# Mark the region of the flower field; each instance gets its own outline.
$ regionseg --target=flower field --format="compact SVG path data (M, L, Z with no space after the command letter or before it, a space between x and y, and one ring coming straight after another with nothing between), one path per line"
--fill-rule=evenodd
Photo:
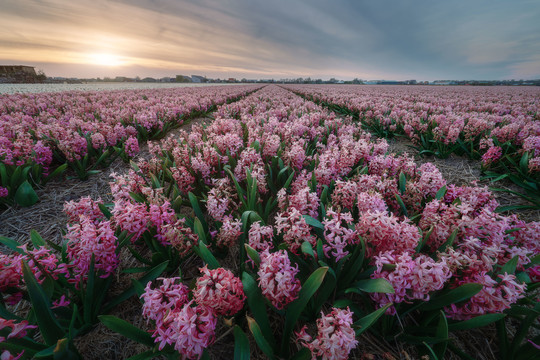
M69 166L73 168L79 178L85 179L99 167L107 166L115 157L132 158L139 150L139 141L161 137L170 129L181 124L187 119L209 111L217 105L237 98L257 88L253 86L237 87L217 87L144 90L89 92L66 92L50 94L28 94L0 95L0 205L16 202L24 206L33 204L38 199L31 187L44 183L60 174Z
M304 86L288 86L295 92L345 115L350 115L361 122L364 128L382 137L404 136L411 141L420 154L431 155L446 159L452 153L482 161L482 169L487 177L495 181L507 179L523 189L522 197L531 204L520 208L540 208L540 91L533 87L520 88L480 87L396 87L388 86L368 87L362 86L350 87L328 86L330 87Z
M50 175L62 176L63 167L85 179L116 156L131 162L126 172L111 174L110 201L86 196L63 204L68 221L62 245L52 242L33 231L25 245L3 236L0 257L0 347L3 358L90 358L76 347L77 339L86 337L99 323L144 347L133 359L208 359L215 353L214 345L224 338L235 344L225 358L314 359L381 358L410 358L404 348L415 358L477 358L461 346L455 334L489 328L497 344L498 359L536 359L540 348L538 286L540 278L540 221L525 222L515 214L501 215L497 199L487 187L450 184L433 163L417 164L411 156L391 154L385 137L406 135L422 152L444 157L451 153L482 158L487 176L503 175L532 188L524 195L536 200L540 154L539 90L462 90L422 88L414 94L400 88L286 86L263 86L99 93L62 93L51 95L14 95L1 98L0 155L5 206L25 205L33 186L43 183ZM147 328L140 328L114 313L135 296ZM191 117L215 109L212 123L166 133ZM400 350L393 353L378 352L364 344L368 333ZM148 140L149 156L136 158L140 142ZM115 292L118 278L130 275L131 285ZM121 266L123 257L132 258L138 265L127 268Z

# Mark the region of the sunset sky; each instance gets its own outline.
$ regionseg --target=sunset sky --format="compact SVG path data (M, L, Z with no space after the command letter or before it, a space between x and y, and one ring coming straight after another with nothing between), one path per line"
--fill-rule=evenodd
M281 78L310 77L314 78L424 80L445 79L540 79L540 1L461 0L455 1L423 0L419 1L267 0L120 0L116 1L36 0L0 0L0 64L25 64L44 70L48 76L84 77L127 76L155 77L198 74L210 77Z

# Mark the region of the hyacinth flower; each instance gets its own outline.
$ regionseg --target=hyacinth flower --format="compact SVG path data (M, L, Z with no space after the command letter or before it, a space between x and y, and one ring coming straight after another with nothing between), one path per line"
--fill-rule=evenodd
M205 267L200 269L203 276L197 278L196 285L193 294L194 299L198 304L206 306L213 311L215 315L222 316L231 316L235 314L243 308L245 297L241 280L233 275L231 271L222 268L214 269L208 269L206 265Z
M300 280L296 278L298 272L298 268L291 265L290 261L285 251L281 250L271 253L267 249L261 253L261 260L258 272L258 281L263 295L278 309L283 309L291 302L295 300L298 296L301 286Z
M196 282L195 288L190 292L187 286L182 283L180 278L159 278L161 285L152 288L152 283L148 282L140 297L143 302L142 314L148 321L152 321L155 326L151 336L119 319L112 316L104 316L100 319L105 325L121 333L130 329L141 334L138 340L146 340L141 342L152 347L157 344L157 352L151 351L154 357L159 353L166 355L178 352L184 359L199 359L207 348L215 342L215 329L219 316L232 316L243 308L245 297L243 290L242 282L229 271L223 268L211 269L206 267L200 269L201 275Z
M317 335L315 339L307 333L307 326L305 326L296 334L298 342L310 350L312 359L334 360L332 359L344 360L349 358L349 353L357 346L358 342L356 339L355 332L351 326L353 322L352 313L349 309L339 309L333 308L331 312L327 315L321 313L321 317L317 320Z

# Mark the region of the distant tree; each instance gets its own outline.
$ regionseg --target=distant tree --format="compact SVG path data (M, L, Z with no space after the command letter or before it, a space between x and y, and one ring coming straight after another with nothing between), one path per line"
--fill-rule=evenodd
M48 78L42 69L38 69L36 77L36 79L38 82L42 82L46 80Z

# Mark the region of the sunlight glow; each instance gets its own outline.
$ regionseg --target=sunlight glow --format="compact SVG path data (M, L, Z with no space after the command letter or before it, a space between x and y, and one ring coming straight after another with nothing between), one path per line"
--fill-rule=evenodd
M93 54L90 54L90 63L97 65L114 67L115 66L119 66L123 64L123 62L120 57L116 55L108 53L97 53Z

